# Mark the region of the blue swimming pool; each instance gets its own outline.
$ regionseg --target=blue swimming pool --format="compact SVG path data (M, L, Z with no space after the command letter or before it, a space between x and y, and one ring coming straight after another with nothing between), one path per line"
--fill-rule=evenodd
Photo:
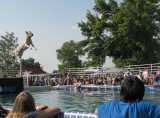
M52 91L35 92L31 92L33 96L35 99L36 105L40 105L44 104L50 106L57 106L61 108L63 110L61 111L76 112L80 112L93 113L95 109L98 105L106 103L112 100L120 100L120 98L119 91L89 91L85 90L79 91L64 91L50 90ZM12 108L16 95L17 94L9 94L5 95L0 95L0 101L4 107L8 108ZM149 101L151 102L159 106L160 106L160 92L149 91L145 93L144 101L145 100Z

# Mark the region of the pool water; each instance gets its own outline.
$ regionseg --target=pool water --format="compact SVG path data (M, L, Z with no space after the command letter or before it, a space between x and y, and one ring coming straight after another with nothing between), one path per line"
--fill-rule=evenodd
M120 96L118 91L115 92L111 91L103 92L105 91L59 91L51 90L53 91L37 92L31 92L35 100L37 106L38 105L44 105L42 104L49 106L49 107L54 106L60 107L62 111L75 112L79 112L94 113L94 111L99 105L104 104L112 100L120 100ZM6 108L12 108L15 98L18 95L14 94L9 94L5 95L0 95L0 103ZM152 102L152 103L157 105L160 106L160 93L148 92L145 94L144 100L146 100Z

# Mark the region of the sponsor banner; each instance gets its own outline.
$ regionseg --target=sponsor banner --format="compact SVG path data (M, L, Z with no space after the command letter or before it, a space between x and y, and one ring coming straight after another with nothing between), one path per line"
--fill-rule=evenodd
M13 93L18 93L22 91L23 91L24 88L23 83L23 78L0 78L0 94Z

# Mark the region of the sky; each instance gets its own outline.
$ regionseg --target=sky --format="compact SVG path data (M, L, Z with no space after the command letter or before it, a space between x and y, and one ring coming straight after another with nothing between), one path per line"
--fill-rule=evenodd
M60 63L57 59L57 57L56 50L62 47L63 43L68 42L73 39L76 42L80 41L85 39L81 33L80 29L78 29L77 24L79 22L86 20L86 16L87 10L91 11L91 13L94 13L93 9L94 5L94 0L5 0L1 0L0 3L0 34L1 36L6 34L6 32L10 32L8 33L14 32L15 36L19 39L18 40L19 45L21 45L26 35L25 32L27 31L31 31L34 35L32 38L33 43L37 49L37 50L32 49L32 50L29 49L25 51L22 58L24 59L33 58L35 59L35 61L40 63L45 71L50 73L54 70L57 70ZM115 66L114 65L111 60L108 57L104 66L111 67ZM120 2L121 0L117 1Z

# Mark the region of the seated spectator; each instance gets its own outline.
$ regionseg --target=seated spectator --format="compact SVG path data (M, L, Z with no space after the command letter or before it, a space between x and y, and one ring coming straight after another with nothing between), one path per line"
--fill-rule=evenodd
M63 77L63 85L67 85L67 78Z
M55 84L53 80L51 78L50 81L49 85L50 87L55 86Z
M0 106L0 118L6 118L7 114L8 116L9 111L5 109L1 106L1 103Z
M149 69L144 68L144 70L142 74L146 82L147 85L150 81L150 76Z
M75 89L77 89L82 86L80 85L83 85L83 79L81 79L78 81L80 82L75 85Z
M100 75L99 78L97 82L97 85L103 85L103 79Z
M76 78L74 83L75 87L79 82L79 79Z
M33 82L32 78L29 78L28 84L29 86L33 86L34 80Z
M59 82L57 81L57 77L54 82L55 84L55 86L57 86Z
M121 84L124 79L120 73L116 79L116 83L119 83L121 86Z
M143 100L143 99L145 92L145 88L143 82L136 77L134 76L128 76L122 83L120 92L121 100L122 101L111 101L103 105L97 106L99 107L95 110L95 114L98 115L99 118L160 118L160 107L153 104L149 102Z
M95 84L91 84L90 80L88 78L85 82L85 85L88 86L93 86Z
M115 75L114 79L113 77L112 80L112 85L117 85L118 79L117 80L118 76L119 75Z
M21 92L16 98L11 112L8 114L7 118L49 118L54 116L60 113L60 108L56 107L52 107L48 108L47 106L43 105L39 107L38 106L36 110L36 108L34 99L30 93L28 92Z
M58 84L59 85L63 85L63 78L61 76Z

